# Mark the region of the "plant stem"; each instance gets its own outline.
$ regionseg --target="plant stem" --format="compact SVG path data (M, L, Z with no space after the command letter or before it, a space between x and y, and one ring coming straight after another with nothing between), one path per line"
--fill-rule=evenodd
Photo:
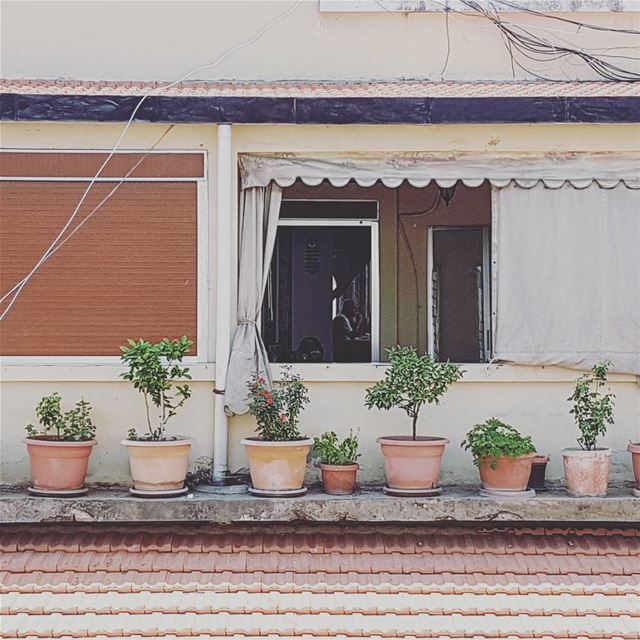
M145 403L146 410L146 414L149 432L152 433L152 429L150 417L150 412L148 400L148 394L145 392L143 395Z
M412 428L413 436L413 440L417 440L417 423L418 415L417 413L413 415Z

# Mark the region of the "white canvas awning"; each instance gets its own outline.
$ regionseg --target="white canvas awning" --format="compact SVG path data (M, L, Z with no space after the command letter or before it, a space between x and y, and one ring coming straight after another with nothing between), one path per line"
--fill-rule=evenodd
M289 187L298 179L311 187L327 180L335 187L345 186L351 180L364 187L371 186L379 181L388 187L396 187L405 181L415 187L424 187L434 180L439 186L450 187L459 180L467 186L475 188L487 180L494 186L501 188L513 183L524 188L531 188L541 183L547 188L556 189L569 182L574 188L583 189L597 183L601 188L611 189L622 183L628 188L640 189L640 155L635 153L560 153L539 155L519 154L499 154L442 153L438 154L417 152L398 154L326 154L300 155L289 153L267 154L239 154L239 163L242 188L265 187L273 181L281 187Z

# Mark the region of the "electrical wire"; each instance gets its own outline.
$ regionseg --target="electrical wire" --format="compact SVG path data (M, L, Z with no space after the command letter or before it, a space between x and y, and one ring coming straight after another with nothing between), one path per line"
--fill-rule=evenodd
M640 35L640 30L630 29L621 29L613 27L605 27L571 19L531 9L509 0L494 0L492 1L513 9L534 15L575 25L579 28L583 28L592 30L612 32L630 35Z
M445 13L446 40L446 44L447 46L445 60L440 74L443 79L444 75L448 66L450 56L451 48L450 34L449 23L449 13L448 9Z
M172 124L167 129L135 164L129 170L116 184L110 192L74 227L70 233L56 244L50 246L50 250L43 262L43 264L55 254L71 237L75 235L86 222L103 206L120 187L133 173L144 160L148 157L175 126ZM0 304L5 301L8 296L24 283L24 278L0 298Z
M6 294L5 293L0 301L1 304L13 291L13 296L0 316L0 322L4 319L11 309L25 286L46 260L53 249L64 235L66 231L73 222L89 193L107 165L118 150L137 114L147 98L176 86L185 81L197 73L215 68L235 52L253 44L258 40L271 28L294 12L301 4L303 0L295 0L294 4L288 9L271 20L266 24L251 38L236 45L227 50L213 62L198 66L182 76L177 80L165 85L160 85L144 94L137 103L116 142L109 154L89 183L76 206L62 229L28 274ZM112 194L118 189L114 189Z
M467 6L486 18L496 26L510 43L522 56L534 61L543 62L550 60L556 60L570 56L578 57L600 76L607 80L623 82L633 82L640 81L640 73L621 67L590 53L583 49L556 44L532 33L520 25L504 22L493 4L492 12L475 0L460 0ZM548 79L533 72L514 59L514 62L524 70L543 79ZM536 11L535 14L547 17L554 17ZM620 31L603 27L598 30ZM518 5L509 4L514 8ZM632 33L631 29L624 32ZM572 20L572 23L582 24ZM498 0L503 4L503 0ZM586 25L592 27L595 25Z

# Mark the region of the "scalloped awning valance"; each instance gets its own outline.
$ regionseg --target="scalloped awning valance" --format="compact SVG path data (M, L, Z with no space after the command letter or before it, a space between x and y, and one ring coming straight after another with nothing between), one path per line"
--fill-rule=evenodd
M291 153L267 154L239 154L239 163L242 188L264 187L273 181L281 187L289 187L298 179L311 187L327 180L335 187L345 186L351 180L364 187L371 186L378 181L388 187L396 187L405 181L415 187L424 187L434 180L439 186L449 187L459 181L470 187L476 187L486 180L496 187L504 187L513 182L523 188L531 188L542 182L546 188L556 189L567 183L578 189L584 189L596 182L601 188L611 189L622 183L628 188L640 189L640 153L561 153L537 155L523 154L474 154L453 152L446 154L421 153L353 154L333 154L299 155Z

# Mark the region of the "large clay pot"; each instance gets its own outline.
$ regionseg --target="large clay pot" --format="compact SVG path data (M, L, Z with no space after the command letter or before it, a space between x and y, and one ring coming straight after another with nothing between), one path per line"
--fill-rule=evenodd
M568 492L572 495L581 497L594 496L606 496L610 469L611 449L597 449L589 451L575 448L562 449L565 477L565 482Z
M353 493L356 487L356 482L359 465L355 463L348 465L338 465L320 464L323 484L325 492L332 495L347 495Z
M301 489L303 487L308 455L313 445L313 439L305 438L289 441L267 441L256 438L245 438L240 441L245 447L249 460L251 479L254 488L263 491L284 491Z
M381 446L384 459L384 464L388 487L392 489L424 490L438 488L442 457L446 446L449 442L446 438L438 437L418 436L415 440L410 436L384 436L376 440Z
M27 437L25 441L30 460L32 484L35 489L56 491L65 490L71 490L83 488L87 473L89 458L96 443L96 440L84 441L59 441L47 436Z
M131 476L136 490L151 491L161 491L178 490L183 488L187 472L191 441L181 437L175 440L157 441L131 440L125 439L120 443L127 447L129 458Z
M636 486L639 491L640 489L640 443L629 443L627 449L632 455L632 463Z
M509 457L503 454L497 458L487 457L482 458L479 465L479 470L481 482L483 488L491 491L526 491L531 473L532 463L537 454L531 453L516 457ZM491 465L492 461L497 462L494 469Z

